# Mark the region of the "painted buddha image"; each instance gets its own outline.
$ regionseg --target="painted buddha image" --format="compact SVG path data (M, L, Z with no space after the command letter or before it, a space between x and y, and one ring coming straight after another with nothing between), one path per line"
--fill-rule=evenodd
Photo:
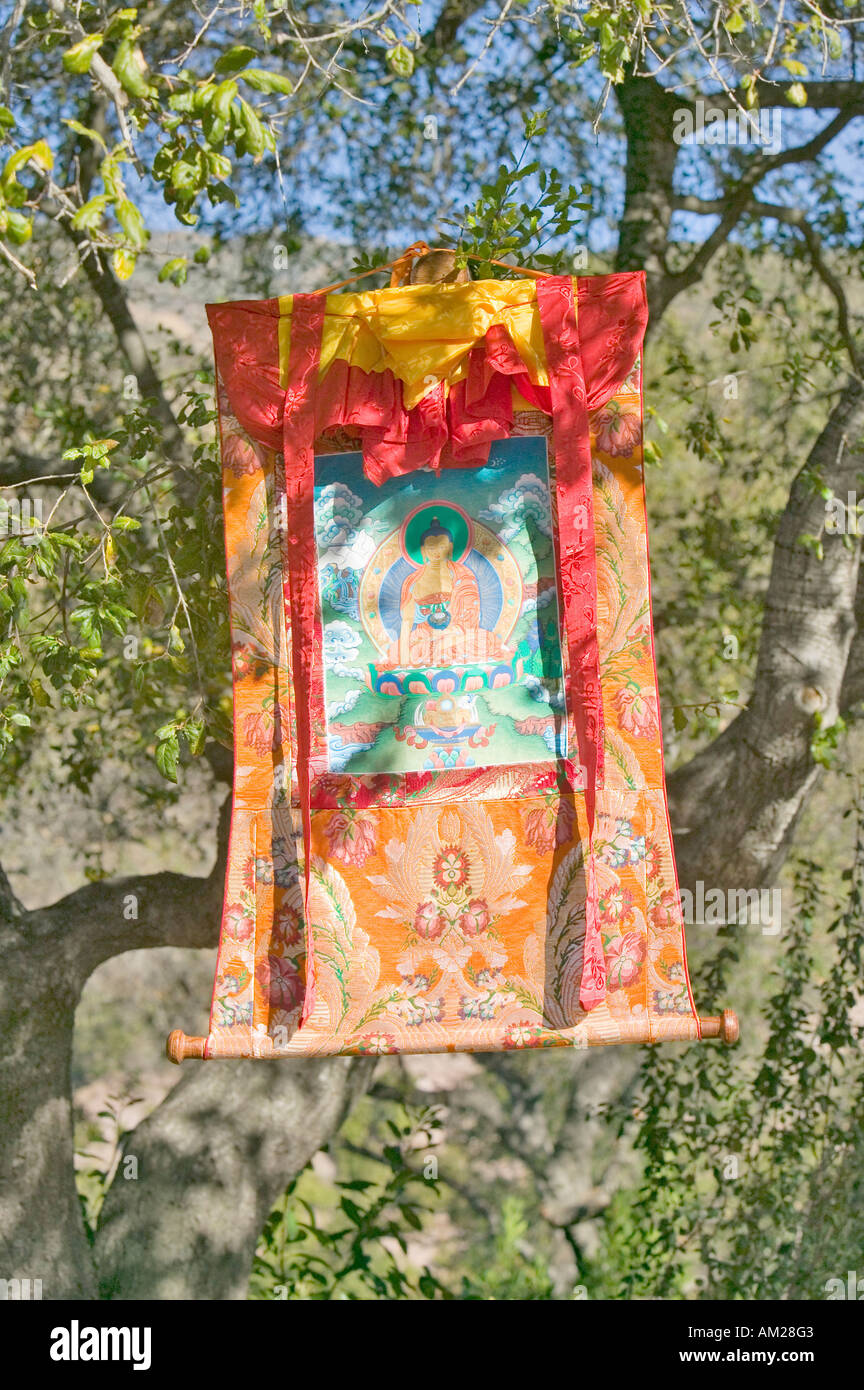
M398 638L389 645L388 660L394 666L420 665L437 666L488 660L508 660L511 654L494 633L481 625L481 597L476 575L462 560L454 558L454 533L461 518L452 508L440 508L448 524L444 524L434 509L411 547L415 569L406 576L401 586L399 605L400 621ZM458 537L458 555L463 556L471 546L467 533Z

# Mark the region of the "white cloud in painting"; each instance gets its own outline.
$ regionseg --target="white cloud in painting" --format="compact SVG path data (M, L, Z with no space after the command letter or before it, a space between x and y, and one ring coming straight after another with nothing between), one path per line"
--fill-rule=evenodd
M315 500L316 527L320 548L349 544L357 524L362 516L362 500L345 485L337 482L323 487Z
M348 691L343 700L329 703L327 707L327 718L332 721L340 715L348 712L354 708L363 692L359 690Z
M547 606L552 602L555 597L555 588L549 587L532 596L525 599L520 610L520 617L526 614Z
M563 708L564 701L563 696L563 691L560 681L547 682L530 673L523 676L522 683L527 689L532 698L554 708Z
M375 543L371 536L356 528L363 515L363 502L343 483L332 483L322 488L315 501L316 531L321 565L331 563L340 568L364 568L375 548Z
M363 680L365 675L361 669L345 664L356 658L361 642L361 636L341 620L325 625L324 632L323 650L325 664L334 675Z
M374 539L364 531L354 531L349 543L336 547L330 547L325 553L327 560L341 568L353 568L359 570L363 570L377 547Z
M478 513L480 519L497 523L495 528L502 541L508 543L521 533L529 516L533 519L538 529L545 535L551 537L551 522L547 484L536 474L526 473L520 476L513 485L502 491L494 502Z

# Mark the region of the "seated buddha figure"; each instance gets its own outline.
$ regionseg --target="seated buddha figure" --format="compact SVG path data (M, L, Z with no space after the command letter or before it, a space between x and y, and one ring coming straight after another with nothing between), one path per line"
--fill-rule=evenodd
M465 564L453 560L453 535L434 515L431 523L420 537L421 565L403 581L400 598L400 630L398 640L392 643L388 655L392 665L415 665L446 666L456 662L467 663L486 659L507 660L510 656L492 631L480 627L481 603L476 577Z

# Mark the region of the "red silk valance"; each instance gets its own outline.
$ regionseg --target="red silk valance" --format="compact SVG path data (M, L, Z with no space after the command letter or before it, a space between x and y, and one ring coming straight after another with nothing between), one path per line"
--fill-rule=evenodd
M452 385L441 379L412 409L405 409L403 382L389 369L368 371L340 357L333 358L316 384L313 427L316 438L335 428L346 428L361 439L366 476L377 482L422 466L455 467L483 464L492 441L508 437L512 429L514 389L535 408L552 415L551 387L537 381L503 325L495 322L470 348L462 377ZM294 405L280 365L279 330L289 304L293 330L294 304L307 296L293 296L286 300L239 301L207 307L214 336L217 366L235 416L252 439L274 450L282 447L286 408ZM639 352L647 320L644 275L629 272L592 277L550 277L536 282L538 309L544 284L567 281L575 287L577 344L588 411L608 402L629 374ZM346 296L316 296L322 310Z

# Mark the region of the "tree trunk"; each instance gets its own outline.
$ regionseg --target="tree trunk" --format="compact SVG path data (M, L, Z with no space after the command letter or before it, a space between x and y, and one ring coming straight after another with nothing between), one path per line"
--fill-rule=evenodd
M268 1213L288 1183L339 1128L354 1101L369 1085L376 1059L331 1058L317 1061L213 1061L190 1071L157 1109L130 1134L124 1154L137 1160L137 1176L125 1178L123 1160L105 1202L95 1240L101 1297L110 1299L243 1300L246 1296L254 1252Z
M776 538L757 667L750 704L705 751L669 777L670 806L676 834L676 854L681 885L692 889L698 879L714 887L754 888L771 884L786 856L803 803L820 770L810 751L818 714L822 727L836 723L856 621L855 617L861 549L860 537L825 534L826 505L814 477L845 499L862 467L860 437L864 424L864 387L853 378L846 386L794 484ZM823 558L800 537L821 537Z
M74 1179L74 1152L70 1073L74 1015L77 993L51 940L40 939L37 931L18 932L5 927L0 937L3 968L0 980L0 1092L3 1120L0 1132L0 1277L41 1280L44 1299L94 1299L96 1284Z
M645 269L650 310L649 329L658 323L671 297L666 259L670 224L673 213L674 175L679 149L673 139L674 113L689 105L684 98L668 93L655 78L630 76L614 89L624 120L626 140L625 199L615 264L617 270Z

